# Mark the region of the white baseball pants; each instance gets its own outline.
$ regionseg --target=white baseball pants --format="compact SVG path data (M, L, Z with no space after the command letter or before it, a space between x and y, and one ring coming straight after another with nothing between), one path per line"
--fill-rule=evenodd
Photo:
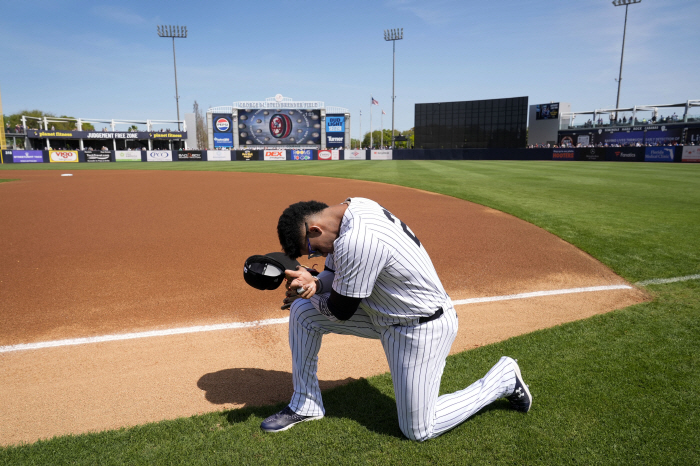
M395 394L400 429L408 439L422 441L434 438L455 427L487 405L498 399L513 393L515 384L514 360L504 356L488 372L484 377L462 390L449 394L438 396L442 376L447 355L455 338L458 326L455 310L451 305L440 318L415 326L399 326L379 327L372 324L368 315L361 308L347 321L333 322L316 310L308 300L298 299L290 306L289 341L293 359L293 384L294 392L289 407L298 414L306 416L320 416L325 414L317 374L318 355L323 335L329 333L344 334L381 340L390 368Z

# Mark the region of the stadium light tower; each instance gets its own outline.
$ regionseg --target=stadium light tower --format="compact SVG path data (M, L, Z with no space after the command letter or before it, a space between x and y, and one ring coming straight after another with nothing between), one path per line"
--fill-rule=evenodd
M178 127L178 131L180 131L179 97L178 93L177 84L177 77L175 53L175 45L174 38L187 38L187 26L157 26L158 35L161 37L171 37L173 41L173 53L175 76L175 84L177 113Z
M620 91L621 86L622 72L624 52L626 29L628 6L631 4L641 3L642 0L613 0L612 3L615 7L625 5L625 19L623 33L623 37L621 59L618 83L617 99L615 108L618 109L619 107ZM616 109L615 115L615 119L618 120L618 114Z
M394 124L394 120L395 82L395 44L396 40L403 40L403 28L384 30L384 37L385 41L393 41L393 57L392 80L392 144L391 146L393 150L395 147Z

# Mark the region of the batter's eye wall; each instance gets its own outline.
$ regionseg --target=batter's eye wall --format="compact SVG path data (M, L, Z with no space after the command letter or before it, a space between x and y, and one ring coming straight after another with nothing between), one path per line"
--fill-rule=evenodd
M454 102L424 103L415 105L415 148L422 149L479 148L525 148L527 143L527 120L528 96L511 98Z

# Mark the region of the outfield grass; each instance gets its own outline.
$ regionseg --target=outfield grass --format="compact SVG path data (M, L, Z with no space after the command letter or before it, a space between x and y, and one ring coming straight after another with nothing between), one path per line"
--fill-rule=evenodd
M526 335L449 357L441 388L444 393L460 389L484 374L503 353L518 358L535 400L532 411L527 416L507 409L506 402L498 402L449 433L421 445L403 439L398 428L389 374L351 384L323 393L328 415L323 421L305 423L281 434L263 434L258 427L262 419L282 406L268 406L221 412L105 433L64 437L0 450L0 464L170 464L293 463L297 464L358 463L533 464L700 464L697 434L700 430L700 404L697 387L700 371L700 281L648 286L654 301ZM364 162L244 163L122 163L116 164L34 165L30 169L154 169L244 171L333 176L386 182L438 192L497 208L539 225L592 254L630 281L700 274L700 166L681 164L654 164L574 162L407 161L368 161ZM3 165L7 172L28 166Z

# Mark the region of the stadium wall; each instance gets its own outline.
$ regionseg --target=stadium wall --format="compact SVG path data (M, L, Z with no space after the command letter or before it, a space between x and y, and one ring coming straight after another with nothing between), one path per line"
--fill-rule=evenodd
M360 160L500 160L581 161L638 162L664 162L669 163L692 162L700 162L700 146L613 147L508 149L408 149L386 150L324 150L302 149L234 150L195 150L111 151L74 151L20 150L3 150L0 156L0 162L4 164L15 163L109 163L132 162L183 162L230 161L234 162L257 161Z

